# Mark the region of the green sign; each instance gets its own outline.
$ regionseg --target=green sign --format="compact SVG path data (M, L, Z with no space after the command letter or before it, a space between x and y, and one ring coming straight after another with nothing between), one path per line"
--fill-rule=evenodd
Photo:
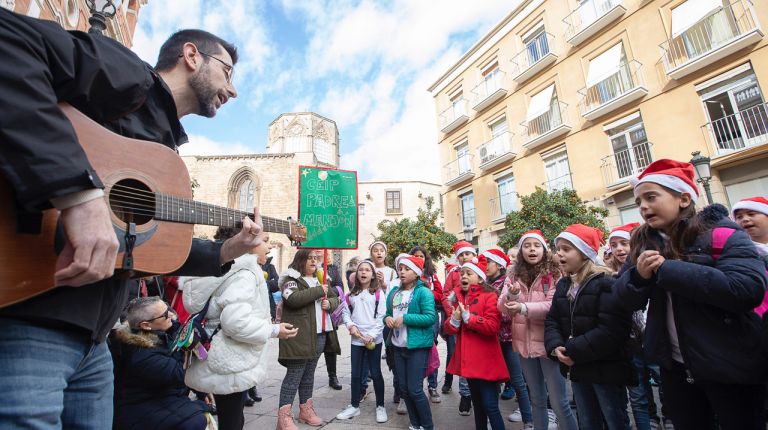
M304 166L299 166L299 221L307 228L307 239L301 244L303 248L357 249L358 226L357 213L357 181L356 172Z

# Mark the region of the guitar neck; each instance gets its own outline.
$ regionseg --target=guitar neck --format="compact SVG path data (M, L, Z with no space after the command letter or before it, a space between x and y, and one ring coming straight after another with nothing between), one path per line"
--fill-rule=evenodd
M155 219L180 223L239 228L242 227L242 219L246 216L253 220L255 215L243 211L161 194L155 194ZM289 235L291 234L291 223L287 220L274 218L261 215L264 231Z

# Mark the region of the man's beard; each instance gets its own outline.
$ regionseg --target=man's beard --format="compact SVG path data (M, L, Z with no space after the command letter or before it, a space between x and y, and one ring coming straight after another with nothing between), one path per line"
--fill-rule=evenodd
M193 91L197 99L198 107L198 114L202 116L210 118L215 116L217 109L214 102L217 98L218 91L211 84L208 72L209 68L206 64L199 71L189 79L189 84Z

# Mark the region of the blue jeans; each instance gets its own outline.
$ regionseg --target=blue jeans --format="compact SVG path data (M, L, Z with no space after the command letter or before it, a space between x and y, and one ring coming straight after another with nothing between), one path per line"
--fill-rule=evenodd
M367 377L368 369L372 377L376 399L377 406L384 406L384 382L381 370L381 354L382 344L380 343L372 350L368 350L365 346L351 345L351 387L357 387L361 386L362 378ZM359 407L361 392L360 390L351 390L351 404L355 407Z
M578 430L577 421L573 414L567 397L566 386L566 380L560 372L558 363L546 357L538 358L521 358L521 367L527 383L533 410L534 430L546 430L548 426L547 399L548 394L551 405L557 417L560 430Z
M475 430L486 430L489 420L492 430L504 430L504 422L501 415L498 404L498 393L497 388L498 384L494 381L490 381L471 378L468 382L474 407Z
M501 350L508 370L512 384L517 394L517 398L523 422L528 423L533 422L533 418L528 389L521 370L520 356L514 350L511 342L500 342L501 346Z
M11 318L0 318L3 343L0 354L0 392L7 394L0 403L0 428L53 429L108 429L112 428L113 408L113 363L106 343L94 343L87 332L75 330L64 330L37 326L31 323Z
M626 387L622 385L585 383L571 382L577 408L579 425L580 430L603 430L603 418L609 430L630 430L630 423L626 408L627 404Z
M395 355L395 364L397 371L398 384L400 388L402 398L406 405L410 421L410 425L417 428L421 426L426 430L433 430L433 424L430 406L423 389L423 380L428 358L431 348L419 348L411 349L398 347L394 347Z
M644 358L637 355L633 355L632 360L632 364L638 376L639 384L633 387L629 386L627 388L630 403L636 426L636 430L650 430L649 396L653 396L649 380L649 376Z

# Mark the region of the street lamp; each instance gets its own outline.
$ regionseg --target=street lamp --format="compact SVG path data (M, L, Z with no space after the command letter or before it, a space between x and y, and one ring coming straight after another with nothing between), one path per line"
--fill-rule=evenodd
M97 34L101 35L106 28L106 19L114 17L122 0L86 0L86 4L88 7L91 14L89 21L90 27L88 31L91 34Z
M703 185L709 204L715 203L714 202L711 194L709 182L711 178L711 171L710 158L700 154L700 151L696 151L691 154L694 157L689 161L694 167L697 177L697 181Z
M467 242L471 242L473 238L474 234L474 229L470 226L466 225L463 230L464 238Z

